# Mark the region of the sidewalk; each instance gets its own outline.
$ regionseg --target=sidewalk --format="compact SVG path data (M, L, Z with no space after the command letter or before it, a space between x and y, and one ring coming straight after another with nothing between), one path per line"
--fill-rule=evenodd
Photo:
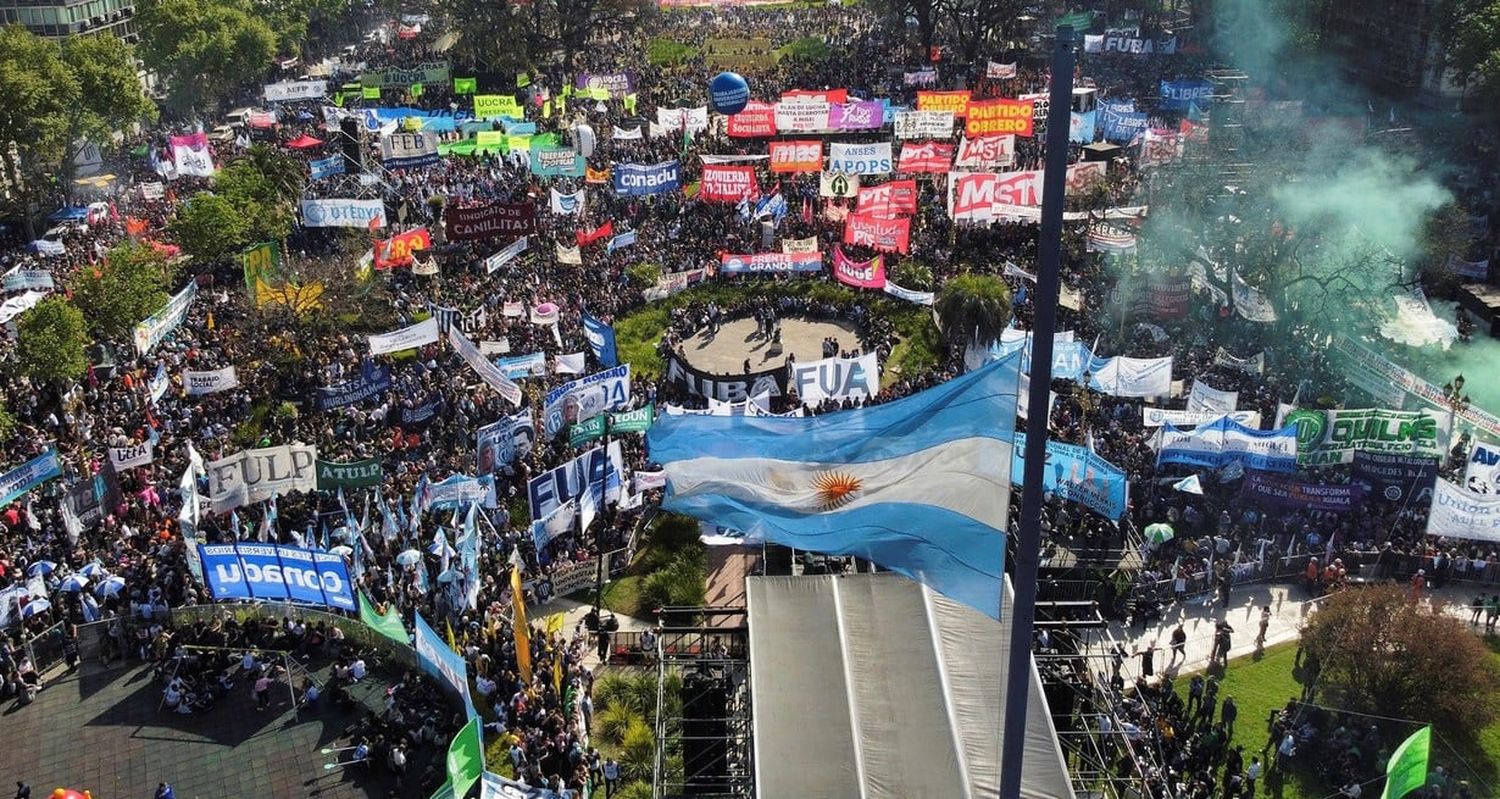
M1112 622L1108 628L1115 641L1124 645L1131 656L1125 663L1122 674L1129 683L1139 676L1142 660L1135 655L1149 646L1159 647L1154 659L1155 671L1172 676L1206 670L1212 649L1215 626L1218 621L1227 621L1234 629L1231 641L1230 659L1252 654L1256 649L1255 643L1262 606L1270 605L1272 613L1266 635L1265 648L1298 639L1302 622L1315 611L1321 600L1308 600L1300 584L1253 584L1234 587L1229 608L1225 608L1216 599L1205 607L1203 596L1169 606L1158 623L1147 625L1144 631ZM1478 591L1477 587L1458 584L1430 592L1423 601L1447 604L1453 614L1468 619L1467 604ZM1185 657L1169 670L1171 633L1180 621L1186 634ZM1107 656L1108 650L1101 635L1090 644L1090 653Z

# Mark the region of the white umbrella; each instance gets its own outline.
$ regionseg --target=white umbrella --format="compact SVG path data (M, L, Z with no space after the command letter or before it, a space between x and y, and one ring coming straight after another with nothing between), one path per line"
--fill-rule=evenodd
M107 575L107 570L97 561L93 561L80 569L78 573L91 579Z
M83 590L89 582L89 578L79 573L75 573L69 575L61 581L58 587L61 591L72 593L76 593Z
M329 551L330 553L341 556L349 556L353 554L353 549L345 544L332 547Z
M415 549L407 549L396 556L395 560L397 564L404 566L410 566L419 563L422 558L422 553Z
M95 587L95 594L102 597L108 597L113 596L121 592L125 586L126 582L123 577L111 576L105 579Z
M34 577L40 575L51 574L57 567L54 562L43 560L32 564L28 567L27 572L28 576Z
M22 618L30 618L38 614L48 611L51 607L50 601L43 599L36 599L26 604L22 609Z

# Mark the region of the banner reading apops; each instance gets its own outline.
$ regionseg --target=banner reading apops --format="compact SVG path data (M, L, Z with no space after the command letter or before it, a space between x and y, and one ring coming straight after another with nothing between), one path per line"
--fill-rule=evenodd
M238 507L295 491L309 491L316 488L316 472L317 448L313 445L294 444L243 451L206 465L210 480L210 499L213 513L223 513Z
M317 489L323 491L334 491L341 488L349 489L381 485L383 477L381 462L378 457L364 460L345 463L317 460Z
M1298 464L1309 468L1352 463L1355 451L1421 456L1441 460L1448 437L1449 420L1445 415L1380 409L1310 410L1299 409L1287 414L1283 423L1296 426L1298 443Z
M966 127L966 134L971 137L990 135L1013 135L1027 137L1033 136L1033 125L1034 101L1028 100L993 99L995 100L973 101L968 104Z
M835 142L830 144L828 163L828 171L864 175L883 174L891 172L893 167L892 146L890 142L872 143L868 144Z
M242 543L217 545L198 545L204 576L215 601L238 599L304 602L350 611L357 607L346 567L341 556L289 546Z

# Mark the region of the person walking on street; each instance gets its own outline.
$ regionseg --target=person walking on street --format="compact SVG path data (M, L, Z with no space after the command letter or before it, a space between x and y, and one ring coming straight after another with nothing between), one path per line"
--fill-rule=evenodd
M1194 674L1190 680L1188 691L1188 696L1185 708L1185 714L1190 717L1194 714L1194 710L1201 707L1204 689L1204 678L1199 674Z
M619 765L612 757L605 761L603 768L605 791L605 799L610 799L614 793L618 784L620 772Z
M1168 665L1168 670L1176 665L1180 656L1185 662L1185 650L1186 634L1183 626L1180 622L1174 629L1171 634L1170 640L1171 658Z
M1232 696L1227 696L1224 700L1221 711L1221 720L1226 729L1228 735L1232 737L1235 721L1237 717L1237 706Z
M1258 632L1255 642L1256 652L1264 650L1268 627L1271 619L1271 607L1268 605L1262 607Z

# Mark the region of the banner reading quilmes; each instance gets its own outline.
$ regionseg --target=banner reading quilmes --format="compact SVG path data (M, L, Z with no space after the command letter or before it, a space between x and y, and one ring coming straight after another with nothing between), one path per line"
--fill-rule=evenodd
M380 458L369 459L345 463L317 460L317 489L323 491L335 491L340 488L348 489L377 486L382 482L383 476Z
M346 568L341 556L289 546L241 543L240 544L198 545L205 579L215 600L242 599L304 602L350 611L357 607Z
M1298 464L1308 468L1352 463L1355 451L1428 457L1435 460L1442 458L1448 435L1448 418L1441 414L1374 409L1311 410L1298 409L1287 414L1283 423L1297 426Z

